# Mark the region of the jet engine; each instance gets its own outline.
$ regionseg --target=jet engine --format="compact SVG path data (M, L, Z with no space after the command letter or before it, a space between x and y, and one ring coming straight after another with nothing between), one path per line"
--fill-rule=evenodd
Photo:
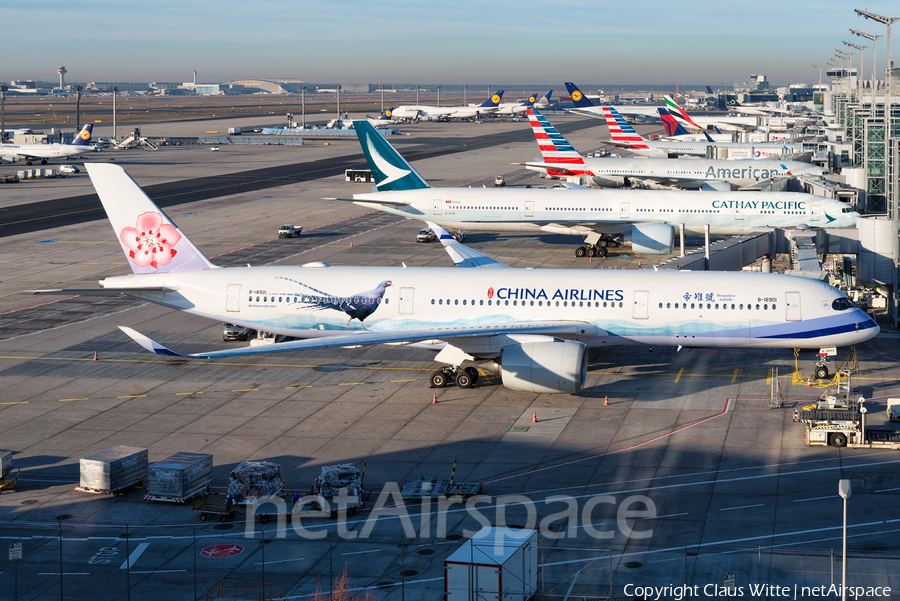
M506 346L501 350L500 371L503 385L514 390L542 393L574 393L582 391L586 379L587 361L586 347L582 342L553 339L542 342L535 342Z
M17 162L17 157L14 155L3 155L5 156L0 156L0 163L7 164L13 163Z
M666 224L635 224L630 231L624 234L624 246L630 246L636 254L669 254L673 253L674 235L674 227Z

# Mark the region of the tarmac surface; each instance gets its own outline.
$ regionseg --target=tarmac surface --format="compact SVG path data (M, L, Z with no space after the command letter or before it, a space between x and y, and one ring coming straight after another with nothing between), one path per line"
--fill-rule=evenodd
M805 386L816 356L801 352L797 364L789 351L613 347L591 352L586 391L575 395L540 395L507 390L487 370L474 389L428 388L434 352L405 346L321 350L209 361L170 361L137 348L116 326L129 326L179 350L195 351L246 344L221 342L222 325L132 299L33 297L24 291L41 288L95 286L98 279L128 269L106 219L13 234L0 232L0 448L15 451L16 489L0 494L0 540L23 543L24 558L16 563L0 557L5 599L17 579L19 599L192 599L223 580L274 584L286 599L306 599L329 589L330 575L347 574L350 588L370 589L375 598L436 599L444 595L444 560L485 523L539 528L539 594L546 599L622 597L639 586L722 585L724 574L735 573L738 586L763 581L784 586L840 583L831 554L840 554L842 507L836 484L843 477L853 481L848 532L853 559L850 584L899 586L897 572L898 451L807 446L791 409L808 405L825 389ZM195 244L218 265L300 264L313 261L353 265L453 266L440 245L414 243L420 225L344 202L324 201L368 188L344 181L337 164L356 153L354 144L298 149L333 171L286 185L185 200L168 213ZM224 492L230 471L245 460L279 463L287 491L305 493L323 466L350 462L365 467L366 507L352 516L293 519L279 538L278 522L234 516L227 522L203 521L186 505L143 501L143 489L113 497L77 492L80 458L116 445L148 448L151 464L177 451L213 453L213 492ZM192 182L226 173L304 164L290 147L258 147L243 154L180 148L127 152L118 160L141 185ZM414 161L414 167L435 185L490 185L499 172L512 184L546 182L513 165L537 154L532 141L500 139L494 148L485 142ZM575 259L576 238L497 233L470 234L465 243L517 268L632 269L663 261L615 249L606 260ZM899 395L898 339L888 332L857 349L860 371L852 376L853 391L869 400L870 426L884 426L885 398ZM391 491L421 476L447 478L456 464L455 481L481 483L483 497L465 504L402 503ZM84 176L3 188L0 207L10 208L84 195L90 182ZM424 124L406 127L424 153L456 135L479 140L524 126L507 124ZM605 136L599 125L570 135L575 148L590 150ZM276 239L277 226L288 221L305 226L300 239ZM773 369L783 390L784 408L768 408Z

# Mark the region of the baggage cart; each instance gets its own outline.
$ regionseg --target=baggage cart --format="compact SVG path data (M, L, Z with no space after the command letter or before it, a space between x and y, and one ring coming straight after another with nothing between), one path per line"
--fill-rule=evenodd
M150 466L148 472L148 491L143 500L148 500L182 503L196 496L202 492L207 491L212 480L212 472L213 456L209 454L179 452Z
M401 497L405 500L420 500L424 498L430 498L434 499L456 497L466 498L479 494L482 488L482 483L469 483L455 482L455 472L457 464L455 459L449 481L437 477L429 478L421 477L416 480L406 481L401 491Z
M119 494L127 489L143 483L146 479L148 474L148 450L144 448L129 447L120 445L91 455L80 460L80 485L74 490L82 492L89 492L99 494Z
M19 476L20 470L17 470L14 477L4 478L0 479L0 495L5 490L14 490Z
M230 517L234 516L237 512L235 505L224 493L205 493L194 498L192 505L192 511L200 513L200 520L205 521L211 516L218 516L221 522L227 522Z

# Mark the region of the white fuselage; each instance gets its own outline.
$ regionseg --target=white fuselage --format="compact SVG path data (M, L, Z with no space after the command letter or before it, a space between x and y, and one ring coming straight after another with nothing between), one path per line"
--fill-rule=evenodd
M295 337L319 337L363 330L363 325L340 310L316 305L321 298L345 299L359 306L361 292L389 282L375 309L365 319L365 326L374 331L414 330L421 327L468 326L560 321L585 323L577 339L589 346L630 342L661 345L809 348L858 344L878 334L878 327L863 311L852 307L841 292L821 281L775 274L706 272L531 269L491 269L372 267L307 267L275 266L210 269L201 271L109 277L101 282L105 288L165 285L172 291L129 293L158 304L208 318ZM486 332L470 339L456 338L453 344L476 356L495 356L498 343Z
M432 119L467 118L472 118L485 115L490 114L496 111L498 107L466 106L453 106L441 107L425 105L403 105L394 109L391 116L396 119L400 118L409 119L425 118Z
M720 192L704 191L559 189L463 188L442 187L403 191L355 194L356 204L413 219L435 222L445 227L487 231L519 231L582 234L594 224L605 224L600 229L607 233L617 233L616 222L628 227L634 223L664 223L677 227L683 223L688 234L702 234L708 224L713 235L741 235L761 227L794 228L801 225L813 227L855 227L858 215L842 202L811 194L790 192ZM378 199L404 202L408 205L378 204Z
M530 170L546 172L552 175L591 175L599 185L614 187L625 184L628 178L685 180L693 182L726 182L741 186L774 177L804 174L811 175L824 175L826 170L816 165L795 161L726 160L714 159L686 158L681 159L605 157L601 158L583 158L583 164L568 162L554 163L550 158L541 163L529 163L525 165Z
M741 159L769 159L786 154L791 154L801 152L803 148L799 145L794 145L771 143L767 143L720 142L672 140L650 140L642 142L631 142L623 148L634 154L641 156L666 158L670 156L686 156L705 157L710 146L727 149L733 154L742 154ZM646 146L649 148L643 148L639 146Z
M67 144L55 144L0 144L0 156L13 156L23 158L37 158L41 159L62 158L79 155L95 151L95 146L86 146Z

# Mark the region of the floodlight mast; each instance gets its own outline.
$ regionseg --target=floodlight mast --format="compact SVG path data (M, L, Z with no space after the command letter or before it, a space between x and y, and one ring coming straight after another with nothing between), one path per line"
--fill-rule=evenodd
M854 9L857 15L886 25L887 29L886 35L887 39L887 54L888 52L887 66L885 73L887 81L887 90L885 102L886 130L885 140L886 146L891 135L891 113L890 109L892 89L891 76L890 70L892 62L891 43L891 27L894 22L900 21L900 17L887 17L858 9Z
M876 102L877 76L877 40L885 36L879 35L871 34L850 28L850 32L857 36L868 39L873 42L873 63L872 100L873 112Z

